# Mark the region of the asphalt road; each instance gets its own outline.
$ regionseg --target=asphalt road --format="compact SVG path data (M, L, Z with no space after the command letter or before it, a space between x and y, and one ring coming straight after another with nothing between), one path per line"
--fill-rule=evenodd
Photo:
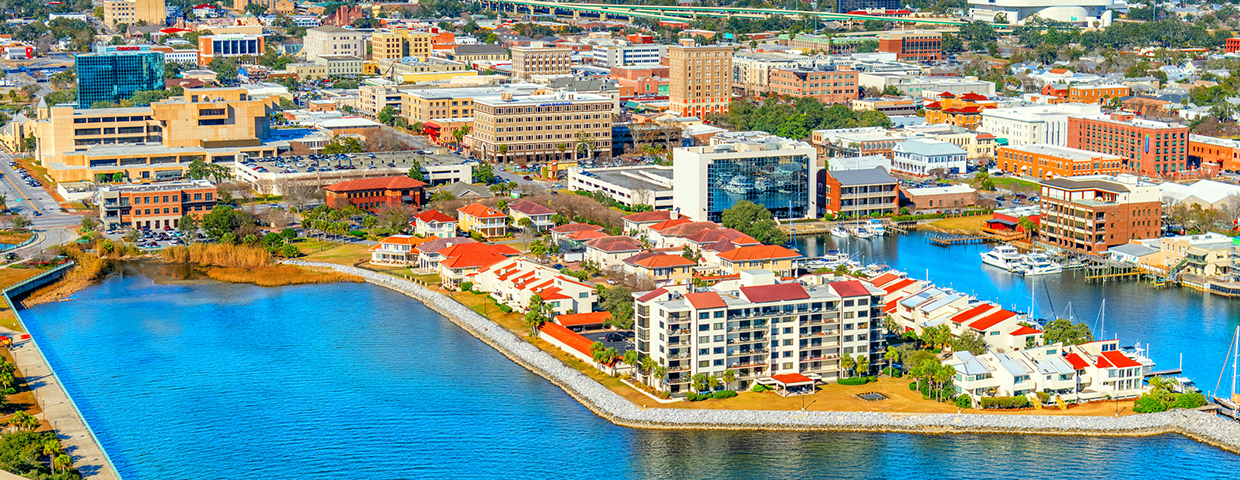
M8 153L0 153L0 172L3 176L0 180L0 194L5 195L7 207L14 213L22 215L32 220L32 230L42 234L36 242L16 251L20 256L27 257L45 248L77 237L75 230L81 224L80 216L61 212L59 204L42 188L28 186L9 163L15 157ZM47 184L46 179L39 180ZM36 210L40 214L35 217Z

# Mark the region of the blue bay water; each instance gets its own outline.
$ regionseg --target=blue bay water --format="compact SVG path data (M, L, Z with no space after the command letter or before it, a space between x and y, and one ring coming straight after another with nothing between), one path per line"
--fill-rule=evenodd
M365 283L271 288L226 284L160 285L143 276L114 277L76 294L74 300L38 306L22 316L125 479L138 479L531 478L854 478L1103 477L1132 478L1159 471L1170 477L1226 478L1240 468L1240 457L1173 435L1144 438L1102 438L968 435L930 436L895 434L749 432L663 432L620 428L600 419L549 382L530 373L410 298Z

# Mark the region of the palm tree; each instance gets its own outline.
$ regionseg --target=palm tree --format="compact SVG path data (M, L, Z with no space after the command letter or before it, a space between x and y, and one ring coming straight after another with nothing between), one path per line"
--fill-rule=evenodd
M585 155L591 160L596 144L593 135L588 132L580 131L575 134L576 150L578 157Z
M53 437L44 440L42 444L42 453L48 456L49 462L54 465L57 456L63 453L63 448L59 440Z
M869 371L869 360L867 356L863 355L858 355L855 361L857 373L857 376L863 376L868 375Z
M63 471L66 470L72 466L72 458L68 455L63 453L56 456L53 461L53 470L59 470Z
M939 393L938 391L940 402L942 399L942 387L952 380L956 373L954 367L947 365L939 365L935 371L934 379L940 384Z
M624 363L633 367L633 373L630 375L634 377L639 373L638 369L640 362L640 358L638 354L635 350L632 349L625 351L621 358Z
M648 357L642 357L640 361L640 369L643 375L650 375L658 366L656 362L652 358L647 356ZM650 378L646 378L645 380L648 385L652 383Z
M724 371L721 378L724 383L726 389L732 383L736 381L736 375L734 370L729 369Z
M496 151L497 155L501 157L505 155L509 150L509 146L506 144L501 144L496 147ZM502 159L498 160L502 162Z
M840 362L840 368L844 370L847 373L851 371L855 365L855 360L851 357L846 355L841 357Z
M667 367L661 365L654 368L654 377L660 379L661 390L666 391L668 386L666 381L667 375Z
M887 368L890 372L891 366L896 362L900 360L900 354L899 350L893 347L888 346L883 356L883 357L887 362Z
M372 215L368 215L363 217L361 222L363 226L367 228L369 234L373 234L373 228L378 224L378 220L376 216Z
M560 142L562 143L556 143L556 149L558 150L559 154L559 158L563 158L564 154L568 148L568 144Z
M533 227L533 221L527 217L522 217L518 222L518 226L522 227L526 231L530 231Z
M34 417L25 411L19 411L10 417L8 421L9 425L19 430L35 430L39 425L39 421Z
M456 145L460 147L464 137L469 133L469 125L464 125L452 130L451 134L455 140Z

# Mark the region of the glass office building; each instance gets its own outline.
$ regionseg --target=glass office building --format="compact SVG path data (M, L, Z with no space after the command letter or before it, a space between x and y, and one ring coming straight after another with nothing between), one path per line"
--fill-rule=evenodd
M135 92L146 90L164 90L164 58L162 52L151 51L149 46L107 46L97 48L96 53L77 55L75 61L77 84L77 100L78 108L90 108L98 102L110 102L115 103L132 97Z
M707 170L708 202L706 220L720 222L723 211L731 208L744 199L766 207L774 217L782 219L794 219L805 218L810 207L809 180L810 159L808 155L790 154L786 151L772 150L769 156L715 159Z

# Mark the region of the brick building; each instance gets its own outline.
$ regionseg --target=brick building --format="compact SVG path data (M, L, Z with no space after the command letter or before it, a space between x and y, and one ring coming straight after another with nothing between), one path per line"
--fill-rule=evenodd
M938 95L938 101L931 102L924 104L926 124L946 124L958 126L969 129L976 129L981 123L983 111L988 108L995 108L998 104L983 95L970 92L958 95L950 92L944 92Z
M897 54L897 59L902 60L927 61L943 59L942 50L942 38L940 33L921 31L899 32L894 31L879 34L878 38L879 42L878 51Z
M851 217L888 215L898 213L898 196L897 188L898 182L884 167L876 167L869 169L845 170L830 171L824 168L817 172L818 217L828 213Z
M1068 121L1068 147L1123 157L1122 169L1126 172L1160 176L1177 176L1188 169L1187 158L1188 126L1141 119L1127 113L1112 113L1084 116L1069 116Z
M1083 253L1097 254L1107 251L1109 247L1124 244L1134 239L1156 238L1160 235L1162 205L1158 186L1131 175L1112 177L1098 175L1069 178L1060 178L1043 181L1040 194L1042 223L1039 233L1042 241L1050 246Z
M425 183L405 176L394 176L378 178L353 180L330 185L324 188L326 193L326 204L332 208L339 209L351 204L365 210L375 211L382 206L411 205L416 208L426 203Z
M104 185L99 188L99 212L101 221L106 227L121 226L144 229L174 229L178 227L180 218L185 215L190 215L200 218L216 205L216 187L207 180L193 180L146 184Z
M710 113L725 113L732 98L732 65L733 49L729 46L700 46L694 47L674 45L668 47L669 85L669 110L685 116L696 116L700 118Z
M823 103L847 103L860 98L857 77L857 72L846 66L829 66L822 69L793 67L773 67L770 72L770 92L796 97L812 97Z
M901 192L904 197L912 206L911 210L916 211L958 209L974 206L978 198L976 190L966 185L953 185L946 187L933 187L902 189Z
M1042 179L1086 175L1117 175L1121 173L1123 157L1083 150L1046 144L1032 144L1019 146L1000 147L996 158L998 168L1010 173Z
M1131 95L1131 90L1127 85L1113 84L1106 84L1104 85L1074 85L1069 87L1068 92L1068 102L1073 103L1104 103L1114 98L1125 97Z
M1240 53L1240 38L1227 38L1225 45L1225 53Z
M1215 172L1222 170L1233 172L1240 171L1240 141L1201 135L1190 134L1188 142L1188 163L1192 165L1198 165L1205 170Z

